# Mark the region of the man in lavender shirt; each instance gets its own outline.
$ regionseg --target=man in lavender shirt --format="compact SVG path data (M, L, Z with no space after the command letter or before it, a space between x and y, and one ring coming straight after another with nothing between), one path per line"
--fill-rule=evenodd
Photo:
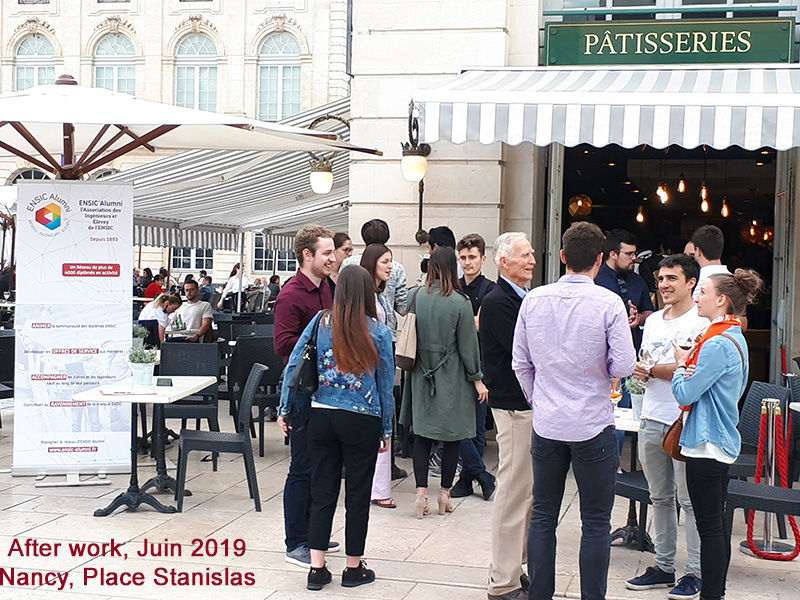
M633 372L636 360L626 310L619 296L593 283L602 262L604 237L595 224L580 222L572 225L563 236L561 254L567 273L558 282L532 290L523 301L516 324L511 365L533 410L532 454L534 477L534 499L528 538L529 599L534 600L551 600L555 591L556 530L568 471L571 464L579 492L582 532L579 558L582 600L601 600L605 599L610 553L610 521L614 498L615 476L619 461L610 393L610 377L626 377Z

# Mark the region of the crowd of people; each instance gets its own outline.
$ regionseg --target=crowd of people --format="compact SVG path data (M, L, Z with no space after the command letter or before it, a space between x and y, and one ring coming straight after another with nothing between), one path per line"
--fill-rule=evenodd
M213 305L235 308L239 297L259 291L274 301L274 349L286 364L277 423L289 438L291 459L283 494L286 561L308 569L307 588L318 591L333 580L324 556L340 547L329 537L342 480L345 487L345 567L340 584L350 588L375 581L375 574L364 561L370 506L395 509L391 481L408 475L394 463L398 427L413 441L412 458L417 494L412 513L418 518L454 511L453 499L474 495L494 500L488 600L551 599L555 590L556 531L569 468L578 486L582 527L579 557L581 596L587 600L605 599L610 558L610 523L624 435L613 427L612 381L633 377L646 386L637 441L639 457L653 503L654 564L625 583L630 590L668 588L669 599L724 599L731 544L724 517L728 467L739 455L738 404L749 378L745 311L764 285L757 273L742 268L731 273L721 261L725 237L711 224L697 228L681 254L666 253L646 266L637 260L637 239L624 229L604 233L590 222L576 222L563 234L561 256L567 273L554 283L529 289L536 263L533 247L524 232L506 232L491 246L499 278L494 282L482 274L488 244L474 232L458 240L447 226L431 228L420 281L411 285L389 246L390 230L385 221L374 218L361 226L363 252L356 254L350 236L319 226L304 226L294 238L298 270L281 288L279 278L249 280L236 264L220 293L204 271L170 287L167 270L134 272L134 283L150 301L139 316L161 342L171 321L180 316L188 342L212 342ZM416 341L412 367L403 372L400 397L395 395L395 354L402 318L413 312ZM305 394L292 387L293 374L302 367L309 341L316 346L317 391ZM682 420L681 461L669 455L662 442L674 421ZM495 428L499 464L493 475L483 462L487 425ZM676 578L678 523L676 501L682 510L688 561ZM440 476L438 495L429 502L429 474ZM308 418L292 417L292 405L307 402ZM619 406L631 406L625 392Z
M487 242L476 233L459 240L447 226L431 229L420 284L409 287L404 269L388 247L389 227L375 218L362 226L363 253L354 255L350 236L318 226L303 227L295 238L298 273L286 283L275 305L275 350L286 362L278 420L292 447L284 495L286 561L308 569L307 588L318 591L333 580L324 556L340 547L331 537L331 525L343 476L345 488L345 565L340 584L350 588L375 581L375 573L363 562L370 507L396 508L391 493L393 438L399 425L413 434L413 464L417 495L412 512L421 520L435 508L440 515L454 510L452 499L479 493L486 500L494 498L488 600L551 599L555 590L556 533L567 474L571 467L578 487L582 525L579 559L581 595L586 600L605 599L610 555L611 510L622 442L614 426L612 380L634 377L646 384L637 448L654 506L655 564L626 582L629 589L669 588L669 599L723 599L731 544L724 517L727 470L739 453L738 404L748 379L745 310L764 285L757 273L740 268L731 274L721 263L724 240L720 229L707 225L696 230L684 253L663 255L654 270L656 294L636 271L636 237L622 230L605 233L589 222L576 222L563 234L561 256L567 272L556 283L529 288L536 262L530 240L521 232L506 232L493 242L497 282L483 276ZM401 317L414 313L416 341L413 367L404 372L400 406L395 406L395 350ZM293 387L292 374L303 365L309 342L316 331L317 390L306 394ZM676 579L677 516L675 494L684 514L688 561L681 577ZM496 430L499 466L493 476L483 463L487 420ZM682 419L681 460L670 457L662 445L667 430L677 419ZM428 499L429 469L440 468L440 490L433 504ZM308 419L292 417L295 405L306 402L310 407Z

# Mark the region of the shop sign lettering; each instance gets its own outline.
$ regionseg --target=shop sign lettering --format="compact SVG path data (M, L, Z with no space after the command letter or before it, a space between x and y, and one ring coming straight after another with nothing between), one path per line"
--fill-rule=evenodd
M551 23L547 25L545 54L546 64L555 66L576 65L675 64L698 63L791 63L793 43L794 18L775 19L728 20L710 20L696 21L684 20L637 22L610 22L579 24Z

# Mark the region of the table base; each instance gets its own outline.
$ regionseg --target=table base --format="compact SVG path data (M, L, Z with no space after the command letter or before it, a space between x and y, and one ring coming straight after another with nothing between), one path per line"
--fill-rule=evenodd
M136 509L142 504L149 505L159 512L169 514L176 513L178 509L174 506L167 506L161 503L157 498L138 489L133 490L129 488L127 491L117 496L106 508L98 509L94 512L94 516L99 517L108 516L118 508L125 506L132 510Z
M780 542L772 541L768 546L763 540L755 540L754 544L758 550L774 554L787 555L792 554L795 548L792 545ZM740 544L740 552L744 554L758 558L762 558L754 554L750 548L747 540L743 540Z
M152 488L155 488L155 492L167 492L169 491L175 493L177 490L177 481L172 477L166 474L157 474L156 476L151 478L142 485L142 491ZM192 492L188 490L184 490L184 497L192 496Z
M616 529L611 535L611 541L612 545L616 540L621 540L623 546L630 546L643 552L655 553L654 543L648 533L644 532L643 538L640 543L639 536L639 529L637 521L635 519L633 523L628 522L624 527Z

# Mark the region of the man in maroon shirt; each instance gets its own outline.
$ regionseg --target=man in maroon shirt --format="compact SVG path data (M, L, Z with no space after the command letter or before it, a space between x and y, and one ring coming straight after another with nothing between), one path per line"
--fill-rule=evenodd
M274 347L277 354L283 357L286 363L297 341L308 324L320 310L332 307L332 295L326 279L330 275L335 262L333 232L321 226L311 225L299 230L295 239L294 250L300 266L296 275L285 284L275 304ZM311 461L307 448L306 429L290 430L291 461L284 489L284 511L286 555L285 561L306 568L310 567L310 551L308 545L308 529L311 500L309 490ZM332 543L330 550L338 549L338 544Z

